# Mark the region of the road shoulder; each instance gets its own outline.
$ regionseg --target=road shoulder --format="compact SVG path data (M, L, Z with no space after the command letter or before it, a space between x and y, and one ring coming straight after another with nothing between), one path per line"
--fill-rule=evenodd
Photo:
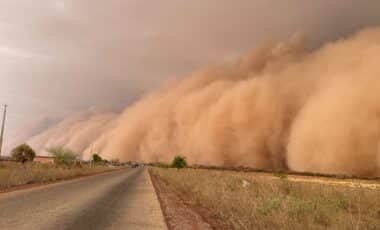
M227 229L222 224L217 222L212 218L212 214L207 210L192 205L184 200L177 194L160 178L149 170L149 173L155 189L169 230L187 230L200 229L204 230L211 229Z

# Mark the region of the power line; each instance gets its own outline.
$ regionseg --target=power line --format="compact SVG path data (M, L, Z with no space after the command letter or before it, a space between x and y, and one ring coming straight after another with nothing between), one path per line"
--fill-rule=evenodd
M0 157L1 159L2 150L4 135L5 124L6 120L7 110L7 106L5 103L4 107L3 116L1 129L0 136Z

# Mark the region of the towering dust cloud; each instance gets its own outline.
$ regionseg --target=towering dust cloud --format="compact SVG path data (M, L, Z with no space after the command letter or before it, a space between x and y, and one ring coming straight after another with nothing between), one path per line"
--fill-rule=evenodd
M285 169L326 173L342 173L358 175L380 176L380 29L375 28L365 30L349 38L326 44L318 50L308 51L302 38L297 36L285 43L270 43L263 45L234 64L208 68L194 73L190 76L147 95L118 115L106 113L91 113L79 118L70 118L31 139L29 143L41 149L57 145L67 146L89 157L92 152L97 151L107 158L118 158L122 160L168 161L178 154L186 156L190 163L236 166L241 165L269 169Z

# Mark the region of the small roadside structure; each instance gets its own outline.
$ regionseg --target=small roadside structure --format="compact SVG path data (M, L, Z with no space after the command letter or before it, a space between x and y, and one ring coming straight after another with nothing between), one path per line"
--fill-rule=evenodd
M50 156L35 156L34 161L37 162L42 163L46 163L53 164L54 162L54 157Z

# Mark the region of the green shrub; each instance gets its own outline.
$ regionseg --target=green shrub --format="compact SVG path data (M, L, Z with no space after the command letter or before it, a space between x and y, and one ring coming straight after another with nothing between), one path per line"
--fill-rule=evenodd
M75 162L76 158L76 154L71 150L66 148L60 147L56 147L48 150L53 156L54 158L54 163L59 166L72 166Z
M28 145L26 144L22 144L13 149L11 154L13 159L17 161L17 162L21 162L24 163L28 161L33 161L36 155L34 150Z
M92 162L97 163L102 163L103 161L102 157L100 156L98 156L100 155L96 153L92 155Z
M176 168L178 169L187 167L187 165L186 158L181 156L175 156L171 164L171 167Z

